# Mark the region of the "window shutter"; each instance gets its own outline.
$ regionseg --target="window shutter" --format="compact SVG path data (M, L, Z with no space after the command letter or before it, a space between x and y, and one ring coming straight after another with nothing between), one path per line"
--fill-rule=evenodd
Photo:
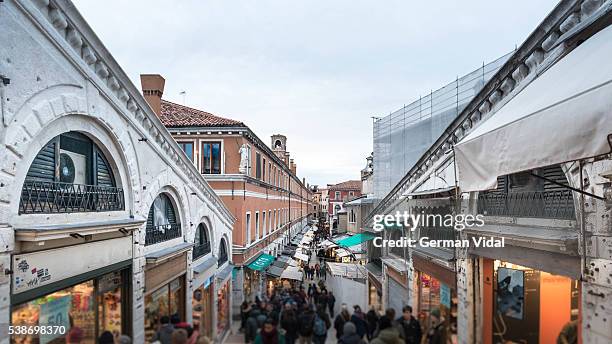
M95 171L96 175L97 185L106 186L115 186L115 184L111 168L105 158L103 157L101 152L96 151L95 156L95 161L96 167Z
M146 228L153 228L154 226L154 206L151 206L149 211L147 219Z
M26 176L26 180L39 180L53 182L55 181L56 163L56 156L57 140L53 139L44 147L41 150L37 155L31 165Z
M168 198L166 205L166 212L167 220L169 224L177 224L176 216L175 211L170 200Z

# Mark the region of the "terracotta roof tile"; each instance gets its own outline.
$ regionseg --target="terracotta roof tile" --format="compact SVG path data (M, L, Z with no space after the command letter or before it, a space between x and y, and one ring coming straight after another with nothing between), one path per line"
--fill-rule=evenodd
M204 111L199 110L167 101L162 99L161 102L161 106L160 119L166 127L206 127L210 126L215 127L240 126L245 126L242 122L217 116Z
M330 186L330 189L339 190L360 190L362 186L362 181L360 180L351 180L343 182Z

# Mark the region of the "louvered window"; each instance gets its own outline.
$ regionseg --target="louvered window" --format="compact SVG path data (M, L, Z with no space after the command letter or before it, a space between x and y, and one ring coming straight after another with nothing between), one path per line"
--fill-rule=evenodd
M77 132L67 132L52 139L40 150L29 167L23 187L20 203L20 214L33 213L59 213L124 210L123 189L116 187L112 168L108 160L94 142L88 137Z
M148 213L146 231L145 245L149 245L158 243L180 237L181 235L181 226L177 219L175 208L171 200L167 194L162 193L155 199Z

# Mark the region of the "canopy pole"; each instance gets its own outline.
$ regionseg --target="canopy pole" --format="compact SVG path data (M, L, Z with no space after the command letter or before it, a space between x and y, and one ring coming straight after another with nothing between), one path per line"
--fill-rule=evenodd
M605 200L605 198L596 195L564 184L558 182L553 180L536 174L532 172L530 174L535 177L546 181L561 187L580 193L580 194L585 195L601 200Z

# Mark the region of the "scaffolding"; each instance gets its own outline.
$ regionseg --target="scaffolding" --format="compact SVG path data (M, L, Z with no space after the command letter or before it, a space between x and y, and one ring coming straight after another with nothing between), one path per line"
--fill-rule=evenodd
M483 87L488 80L497 72L513 53L511 52L481 67L430 93L382 118L375 118L373 125L374 178L374 198L379 201L383 199L425 152Z

